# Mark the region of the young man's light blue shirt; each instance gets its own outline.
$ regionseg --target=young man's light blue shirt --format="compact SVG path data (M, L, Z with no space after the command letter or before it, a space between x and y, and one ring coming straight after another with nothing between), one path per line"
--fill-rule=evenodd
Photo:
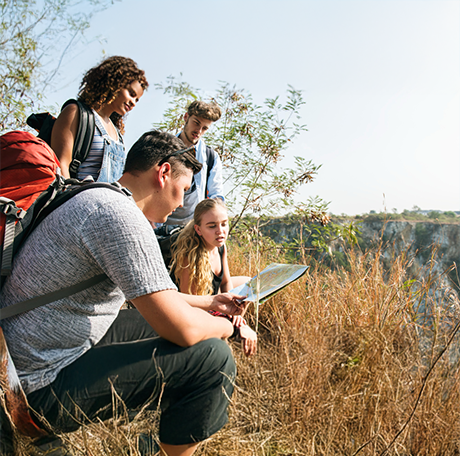
M203 166L200 172L195 175L190 190L184 195L184 203L183 207L178 208L167 218L166 225L184 225L193 218L194 209L198 203L208 197L213 198L218 197L224 200L223 192L222 163L217 153L213 149L214 159L214 163L209 175L207 183L207 196L206 193L206 178L208 174L208 169L206 149L206 144L200 139L195 147L197 159Z

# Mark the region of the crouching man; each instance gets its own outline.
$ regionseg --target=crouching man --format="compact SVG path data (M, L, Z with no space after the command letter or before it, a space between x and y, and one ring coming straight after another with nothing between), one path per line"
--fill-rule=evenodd
M75 431L85 419L106 419L112 416L112 384L129 410L138 409L150 401L150 407L155 410L160 399L161 414L159 435L163 451L168 455L192 455L199 442L214 434L226 423L228 399L232 395L235 364L225 339L232 335L233 325L227 319L214 317L206 311L214 309L228 314L240 312L231 294L209 297L180 294L170 279L149 222L163 222L183 202L184 192L190 188L193 174L202 169L192 150L185 149L181 140L169 134L153 131L143 135L130 150L120 184L131 192L131 197L103 188L83 191L54 211L35 229L15 259L12 273L5 284L0 297L1 308L78 283L104 273L108 278L97 285L68 297L3 321L2 326L9 349L31 408L44 417L59 432ZM113 324L125 299L131 301L144 320L139 324Z

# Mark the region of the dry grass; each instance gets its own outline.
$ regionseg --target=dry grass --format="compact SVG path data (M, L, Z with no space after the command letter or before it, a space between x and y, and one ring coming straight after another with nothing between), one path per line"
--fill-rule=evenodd
M452 326L443 321L442 303L432 291L436 284L431 276L413 283L407 275L408 259L403 255L392 260L390 269L382 270L380 251L364 254L349 253L349 268L334 271L312 268L307 275L284 290L261 307L259 319L259 353L252 359L245 358L239 346L233 345L238 367L237 385L230 409L230 423L219 433L200 446L197 455L256 456L295 455L460 455L460 387L458 363L447 359L446 354L437 360L452 331ZM130 424L121 417L117 423L96 424L72 435L71 440L79 455L135 455L136 434L142 426L152 426L142 418ZM232 246L230 271L235 275L253 275L258 265L262 268L274 259L267 256L258 262L255 254ZM431 330L421 328L421 317L412 310L422 300L431 313Z
M258 455L293 454L312 455L363 454L438 455L458 454L460 445L458 365L449 363L445 355L435 363L452 330L445 322L441 325L443 316L442 303L436 301L433 278L412 282L407 278L408 259L403 255L392 260L390 270L383 271L380 260L382 251L378 251L365 255L349 254L349 271L312 270L307 277L293 284L261 308L260 353L254 360L245 360L238 352L238 391L231 412L231 423L202 454L245 454ZM413 309L422 299L433 314L433 331L421 331L420 318ZM421 346L426 347L422 357Z

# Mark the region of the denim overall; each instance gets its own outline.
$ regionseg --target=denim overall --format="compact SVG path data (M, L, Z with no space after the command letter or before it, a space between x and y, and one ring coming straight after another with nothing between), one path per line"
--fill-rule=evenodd
M117 181L122 176L126 158L125 148L120 134L118 134L120 142L118 143L113 140L107 133L98 116L95 116L96 127L100 130L104 139L104 148L101 169L97 181L100 182L106 182L111 183Z

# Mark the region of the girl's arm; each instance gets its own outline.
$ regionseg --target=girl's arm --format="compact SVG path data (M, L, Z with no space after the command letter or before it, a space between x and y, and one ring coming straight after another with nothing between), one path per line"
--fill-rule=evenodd
M187 268L183 268L181 269L180 280L179 290L182 294L183 293L189 294L189 286L191 278L190 275L190 270L188 266ZM195 294L196 290L194 286L192 284L191 290L191 294Z
M231 290L234 288L232 282L232 281L229 270L227 255L227 249L225 245L224 246L224 250L222 259L223 269L223 278L221 283L220 290L222 292L226 292Z
M74 143L77 133L79 121L79 113L77 104L72 103L65 107L56 120L52 130L51 141L51 147L60 161L61 167L61 174L66 178L70 178L69 167L72 160L72 155Z
M257 350L257 334L246 324L239 327L240 332L240 336L242 340L243 344L244 354L247 356L251 356L255 354Z

